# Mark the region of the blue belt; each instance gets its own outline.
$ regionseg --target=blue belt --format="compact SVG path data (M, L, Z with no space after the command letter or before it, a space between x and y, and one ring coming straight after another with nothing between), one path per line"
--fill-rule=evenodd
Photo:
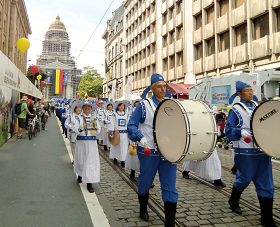
M96 136L77 136L77 140L96 140Z
M246 155L264 155L265 153L264 154L261 150L254 148L234 148L234 150L235 154Z
M151 151L151 155L149 156L160 156L159 152L154 149L150 149ZM138 145L137 148L137 152L141 154L144 154L144 148L143 147Z
M119 133L127 133L127 130L119 130Z

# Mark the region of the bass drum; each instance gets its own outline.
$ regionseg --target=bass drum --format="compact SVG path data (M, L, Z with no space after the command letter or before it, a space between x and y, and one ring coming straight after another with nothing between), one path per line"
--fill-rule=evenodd
M192 100L180 100L166 99L159 104L156 110L153 124L154 134L154 138L157 148L157 149L166 160L172 163L179 163L188 160L198 160L198 161L207 159L212 153L216 145L217 139L217 126L213 115L207 104L202 101Z
M251 129L254 140L257 145L264 152L268 155L275 158L280 159L280 150L279 152L280 144L280 136L279 132L280 120L280 101L275 100L271 100L262 103L255 109L252 115L251 120Z

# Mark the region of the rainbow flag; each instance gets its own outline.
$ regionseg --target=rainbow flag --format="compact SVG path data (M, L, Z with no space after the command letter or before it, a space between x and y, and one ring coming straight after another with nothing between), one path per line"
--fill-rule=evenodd
M55 94L57 94L61 95L63 91L63 70L56 69L56 73L55 86Z

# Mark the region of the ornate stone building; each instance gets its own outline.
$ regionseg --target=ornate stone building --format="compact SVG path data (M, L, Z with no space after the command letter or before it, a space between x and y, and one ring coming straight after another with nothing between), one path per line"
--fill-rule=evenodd
M48 30L45 35L45 39L43 42L43 49L42 54L37 61L37 65L41 68L45 70L48 75L46 82L45 96L46 98L59 97L72 98L76 93L80 77L77 76L81 74L81 70L76 69L76 64L70 52L71 48L71 44L69 40L69 37L64 24L60 21L60 17L58 15L55 21L51 23ZM62 75L62 80L58 82L62 83L60 92L56 92L57 80L57 75L58 72Z

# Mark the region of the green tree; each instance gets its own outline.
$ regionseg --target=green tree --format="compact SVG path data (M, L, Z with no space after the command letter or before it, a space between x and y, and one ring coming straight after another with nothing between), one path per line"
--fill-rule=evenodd
M84 73L82 74L82 78L80 82L78 87L78 91L80 94L80 96L84 98L86 94L91 97L99 97L103 92L103 80L100 75L94 67L86 66L88 67L84 67Z

